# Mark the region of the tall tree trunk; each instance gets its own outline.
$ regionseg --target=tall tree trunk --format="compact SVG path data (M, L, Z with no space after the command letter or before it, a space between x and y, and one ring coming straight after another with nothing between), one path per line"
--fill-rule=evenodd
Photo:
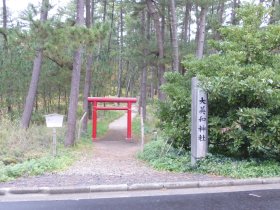
M184 29L183 38L184 42L186 42L187 43L189 39L189 26L191 22L191 11L192 3L188 0L185 7L184 25Z
M146 106L147 90L147 64L145 58L144 59L142 70L142 75L141 92L141 105L143 112L143 117L145 121L146 118ZM144 56L148 54L147 51L148 50L144 50L147 52L144 52Z
M237 25L238 23L236 16L236 10L240 5L240 0L233 0L233 5L232 9L231 18L232 25Z
M174 71L179 72L179 51L178 44L177 27L177 20L176 13L175 0L169 0L170 6L169 4L170 9L171 21L172 39L172 49L173 61L173 65Z
M118 83L117 96L119 97L121 96L122 88L122 79L123 63L123 54L122 56L123 50L123 26L124 28L123 23L123 5L122 0L120 2L121 6L120 13L120 44L119 49L120 47L119 52L119 61L118 78Z
M7 13L6 0L3 0L3 29L6 30L7 28Z
M220 25L222 25L224 20L225 5L225 3L223 0L219 5L218 13L219 15L219 21Z
M94 20L95 16L94 18L95 4L95 0L92 0L91 4L92 8L91 9L91 14L90 12L91 16L91 21L94 25Z
M272 10L270 15L269 24L273 24L275 21L275 0L272 0L271 5Z
M83 112L85 112L87 113L85 118L83 119L82 124L82 131L85 133L87 133L88 121L89 111L89 107L88 98L90 94L91 81L92 73L93 55L92 51L90 48L88 51L86 69L85 81L83 95ZM89 29L92 25L92 22L91 13L95 12L90 9L95 7L91 6L91 3L95 3L90 1L92 0L86 0L86 25Z
M128 61L127 72L127 81L126 88L126 92L125 96L128 97L129 91L130 91L131 83L133 72L134 67L132 67L131 69L130 64Z
M217 9L218 19L219 26L218 28L214 28L213 31L213 39L216 40L220 40L221 38L221 37L220 33L218 29L222 26L223 22L224 8L225 10L224 5L225 7L224 2L223 0L221 3L220 1Z
M157 43L159 58L159 67L158 78L159 78L158 82L158 86L160 87L164 82L164 78L163 76L165 71L164 56L164 51L163 38L160 23L160 18L158 13L156 10L153 0L146 0L149 12L154 22L156 33ZM159 100L164 100L165 97L162 91L159 89L158 96Z
M154 98L154 92L155 94L154 89L154 79L155 75L154 77L155 71L153 67L150 68L151 72L151 80L150 89L151 93L150 93L152 101Z
M195 42L197 46L199 34L199 26L200 28L199 21L199 8L197 4L195 6L195 11L196 25L197 27L195 37Z
M59 84L58 88L58 92L59 90L58 95L58 104L57 109L60 114L61 110L61 87Z
M113 29L114 19L114 15L115 1L113 1L112 4L113 4L112 7L111 22L111 26L109 35L108 46L108 55L110 53L111 43Z
M107 13L107 0L102 0L104 1L103 10L103 15L102 22L105 22Z
M76 123L77 115L76 117L77 112L79 93L80 74L81 70L82 60L82 53L83 49L80 45L77 50L74 53L74 58L72 75L71 84L70 99L68 113L67 128L66 137L64 142L65 146L71 146L74 144L75 140ZM80 25L80 26L84 24L84 0L77 0L77 14L76 25Z
M30 126L29 125L31 118L34 103L38 85L39 81L42 63L43 54L43 50L40 45L39 47L36 51L35 60L34 58L33 67L32 76L28 92L25 103L23 114L21 120L21 126L26 129ZM49 5L49 0L42 0L42 5L40 17L40 21L43 23L47 20Z
M3 28L4 32L2 34L4 38L4 49L7 50L8 48L8 44L7 31L6 33L7 27L7 13L6 0L3 0L3 15L2 13L3 17Z
M144 121L146 118L146 106L147 88L147 62L148 50L146 45L143 50L143 58L142 69L142 73L141 78L142 76L141 85L141 100L142 114ZM142 30L144 33L144 37L143 41L150 39L149 38L149 20L147 17L147 25L146 23L145 12L144 10L142 13Z
M7 27L7 13L6 0L3 0L3 28L4 44L4 56L6 57L8 54L9 53L8 48L8 44ZM6 100L7 106L7 111L10 115L12 120L12 102L11 100L13 96L12 85L11 83L10 85L8 88ZM13 81L10 82L12 83Z
M197 58L201 59L203 56L204 49L205 35L206 22L207 8L203 6L202 5L199 17L198 39L197 44L196 54Z

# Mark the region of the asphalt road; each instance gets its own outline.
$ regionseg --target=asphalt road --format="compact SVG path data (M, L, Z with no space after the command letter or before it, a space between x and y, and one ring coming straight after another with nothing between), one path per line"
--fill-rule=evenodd
M56 200L34 201L20 201L6 202L4 201L0 202L0 210L94 210L169 210L185 209L196 210L275 210L280 209L280 189L275 190L262 190L252 191L232 192L197 194L175 195L149 196L133 197L111 198L80 199L74 200Z

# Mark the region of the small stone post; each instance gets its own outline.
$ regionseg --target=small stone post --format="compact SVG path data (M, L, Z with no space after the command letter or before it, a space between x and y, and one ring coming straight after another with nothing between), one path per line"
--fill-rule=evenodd
M191 140L191 165L195 165L197 161L198 160L205 157L207 153L208 149L208 102L207 93L200 88L198 79L196 77L192 78L192 104L191 108L192 112L192 117Z

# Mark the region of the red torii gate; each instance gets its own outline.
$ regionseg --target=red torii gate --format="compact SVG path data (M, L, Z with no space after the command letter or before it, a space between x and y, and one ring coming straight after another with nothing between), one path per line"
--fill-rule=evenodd
M131 140L132 136L132 125L131 127L132 122L131 111L132 113L131 107L132 109L132 103L136 103L137 99L135 98L124 98L116 97L112 98L106 97L88 97L88 102L93 103L92 108L92 140L95 140L97 135L97 111L100 110L127 110L127 140ZM127 107L102 107L98 106L98 102L118 103L127 103Z

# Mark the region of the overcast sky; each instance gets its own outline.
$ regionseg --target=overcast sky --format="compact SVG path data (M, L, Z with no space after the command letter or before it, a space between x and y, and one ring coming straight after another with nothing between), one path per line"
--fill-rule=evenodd
M16 17L18 13L26 9L29 3L30 4L39 5L41 1L42 0L6 0L6 3L9 10L12 14L12 16ZM51 5L56 6L63 6L67 4L70 0L50 0ZM1 8L2 6L2 0L1 2Z
M38 5L41 0L6 0L7 4L7 7L9 7L10 11L14 12L18 12L24 10L27 6L30 3L34 3L32 4ZM50 0L50 1L52 5L54 4L63 5L67 4L70 0ZM246 2L251 1L253 0L241 0L241 2ZM2 0L1 2L1 7L2 5Z

